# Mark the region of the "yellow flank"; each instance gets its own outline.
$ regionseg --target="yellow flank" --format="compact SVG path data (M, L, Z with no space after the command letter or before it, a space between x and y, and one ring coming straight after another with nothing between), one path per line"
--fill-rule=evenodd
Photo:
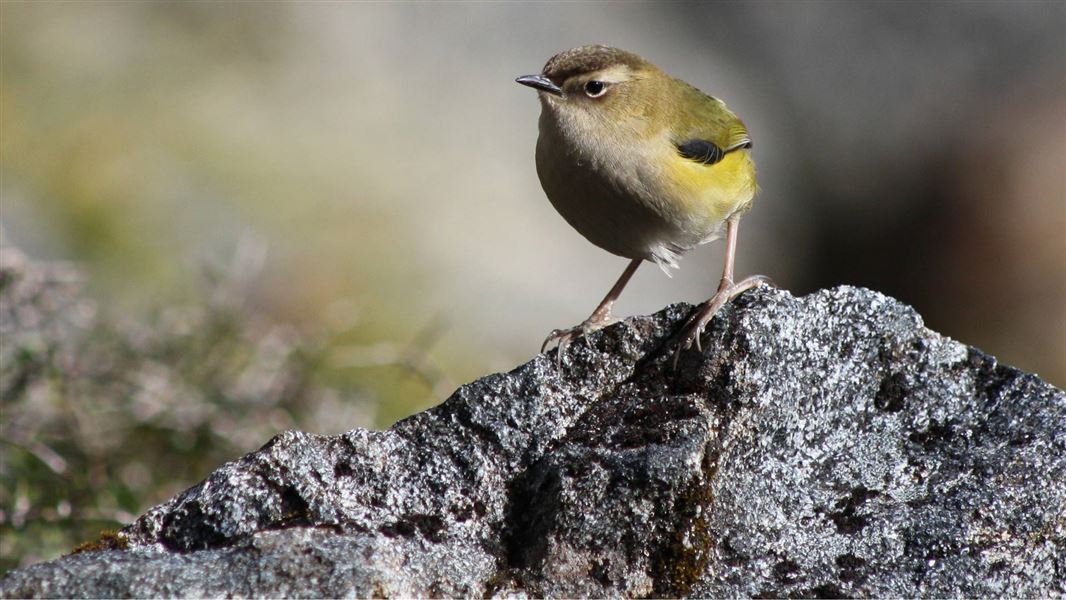
M675 154L664 162L667 166L665 174L677 202L679 215L690 220L708 224L718 224L751 202L756 190L755 167L748 150L742 149L728 153L721 161L712 165L702 164Z

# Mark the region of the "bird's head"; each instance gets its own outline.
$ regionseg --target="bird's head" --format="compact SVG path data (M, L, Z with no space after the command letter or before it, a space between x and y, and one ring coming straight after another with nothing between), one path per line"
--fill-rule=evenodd
M647 116L648 108L654 105L655 91L666 77L657 67L636 54L603 45L593 45L574 48L555 55L545 65L541 73L518 77L515 82L537 89L544 109L568 121L603 122L619 123L636 114Z

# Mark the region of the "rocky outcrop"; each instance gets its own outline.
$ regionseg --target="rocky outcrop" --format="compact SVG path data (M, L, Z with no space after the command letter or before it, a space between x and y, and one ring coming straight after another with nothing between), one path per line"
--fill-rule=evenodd
M98 548L12 572L0 582L3 596L532 596L1045 596L1066 594L1066 393L981 352L927 330L913 309L872 291L843 287L796 298L781 290L754 290L724 308L706 333L703 352L686 352L676 371L671 367L672 337L692 307L680 305L624 321L571 346L560 368L553 354L542 355L509 373L491 375L463 387L442 404L381 431L354 430L332 438L297 432L282 432L258 451L222 466L200 484L150 511Z

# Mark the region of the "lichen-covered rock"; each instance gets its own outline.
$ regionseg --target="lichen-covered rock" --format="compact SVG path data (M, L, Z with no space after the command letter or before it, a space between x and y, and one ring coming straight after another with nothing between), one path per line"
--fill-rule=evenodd
M722 311L705 334L704 351L684 353L676 372L671 367L672 337L691 307L676 305L652 316L629 319L570 347L559 371L553 353L462 387L446 402L381 432L357 430L333 438L285 431L258 451L219 468L208 479L141 517L120 533L121 549L84 552L10 573L0 583L3 596L682 596L1045 596L1066 594L1066 393L975 350L925 329L913 309L871 291L843 287L797 299L778 289L750 291Z

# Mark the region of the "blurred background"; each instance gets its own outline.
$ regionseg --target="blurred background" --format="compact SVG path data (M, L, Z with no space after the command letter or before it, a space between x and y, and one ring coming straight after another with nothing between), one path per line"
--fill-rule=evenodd
M554 52L585 43L608 43L636 52L730 104L752 131L762 191L741 230L737 274L764 273L797 296L840 283L870 287L915 306L929 326L1062 386L1066 383L1066 5L1060 2L854 3L483 4L11 2L0 3L0 223L3 247L0 319L0 570L57 556L144 511L290 426L329 435L356 427L380 427L444 399L459 383L530 360L549 330L583 320L627 262L590 245L555 213L540 190L533 162L538 102L514 77L536 72ZM720 276L721 246L716 243L689 254L672 280L650 265L641 269L617 306L619 314L650 313L672 302L706 300Z

